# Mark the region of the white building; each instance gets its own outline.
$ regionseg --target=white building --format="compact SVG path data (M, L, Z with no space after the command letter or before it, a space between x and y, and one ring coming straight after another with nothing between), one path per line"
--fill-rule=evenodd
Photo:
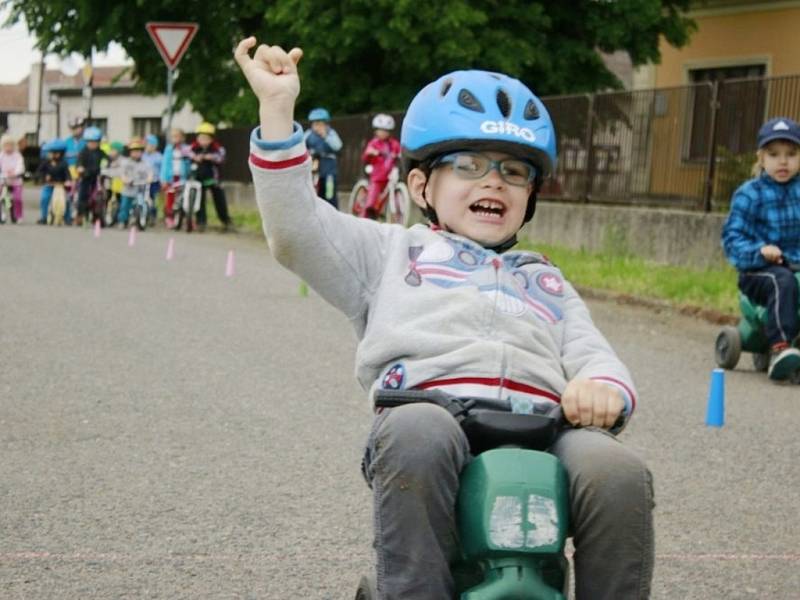
M17 139L24 139L31 144L69 135L69 121L89 114L89 104L84 95L83 74L68 75L58 70L42 69L41 63L32 65L31 74L18 84L0 87L0 127L4 127ZM91 110L91 122L102 130L107 140L125 142L134 136L142 136L152 133L161 134L167 127L167 98L165 94L146 96L135 90L129 66L98 67L93 70ZM173 114L172 125L190 132L202 121L201 115L195 113L187 103L178 111ZM23 107L21 101L27 94L27 102Z

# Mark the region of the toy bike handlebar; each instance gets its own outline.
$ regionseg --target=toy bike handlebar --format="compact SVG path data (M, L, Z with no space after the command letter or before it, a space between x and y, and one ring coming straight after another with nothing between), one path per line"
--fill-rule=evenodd
M379 408L393 408L406 404L422 402L438 405L448 411L462 427L470 444L471 452L476 455L484 451L503 446L513 446L535 450L544 450L551 446L562 429L568 426L560 406L556 404L545 414L518 414L511 412L510 403L486 398L453 396L440 390L376 390L375 395L375 406Z

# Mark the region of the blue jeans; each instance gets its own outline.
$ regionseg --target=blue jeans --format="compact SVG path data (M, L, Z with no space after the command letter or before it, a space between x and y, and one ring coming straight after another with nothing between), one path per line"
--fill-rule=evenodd
M47 221L51 199L52 199L53 189L53 185L46 185L42 187L40 198L40 219L45 222Z
M742 292L755 303L766 307L767 313L766 335L770 346L783 342L790 343L797 337L800 326L798 319L798 284L793 272L784 266L774 265L759 270L740 272L738 285Z
M128 222L131 209L135 198L131 196L121 195L120 200L120 205L117 217L117 221L124 226L126 226Z
M454 583L448 566L458 557L458 536L455 511L460 472L470 460L469 446L465 434L454 418L445 409L429 404L410 404L384 411L376 417L364 457L364 473L374 493L374 522L378 597L382 600L441 600L454 598ZM550 450L566 468L570 487L571 533L575 547L575 584L577 600L641 600L649 598L654 559L654 541L652 515L653 501L652 477L644 462L609 433L595 428L563 430Z

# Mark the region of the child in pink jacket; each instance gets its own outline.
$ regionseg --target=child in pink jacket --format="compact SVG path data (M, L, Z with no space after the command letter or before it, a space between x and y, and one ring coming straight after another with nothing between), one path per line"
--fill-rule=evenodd
M0 173L11 191L12 199L13 221L21 221L23 215L22 192L23 175L25 171L24 161L21 154L17 149L15 140L11 135L5 134L0 139L0 145L3 149L0 153Z
M381 196L390 178L391 172L395 168L401 153L401 147L399 141L391 135L395 125L394 117L387 114L378 114L373 118L372 125L375 131L374 137L368 142L362 155L362 162L370 167L369 175L370 179L368 189L366 202L362 208L360 216L373 219L377 219L382 207Z

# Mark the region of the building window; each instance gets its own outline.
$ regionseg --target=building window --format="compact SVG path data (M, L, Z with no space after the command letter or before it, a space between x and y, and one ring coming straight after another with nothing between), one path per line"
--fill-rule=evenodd
M720 82L718 104L716 145L725 147L735 154L750 152L759 127L764 118L766 101L766 85L764 78L767 69L764 64L697 69L689 70L689 79L691 84L699 84ZM698 85L692 89L690 97L691 118L687 154L689 160L706 160L711 133L712 109L711 105L712 89L711 85Z
M160 135L161 131L161 117L134 117L132 120L132 128L134 136L143 138L150 134Z

